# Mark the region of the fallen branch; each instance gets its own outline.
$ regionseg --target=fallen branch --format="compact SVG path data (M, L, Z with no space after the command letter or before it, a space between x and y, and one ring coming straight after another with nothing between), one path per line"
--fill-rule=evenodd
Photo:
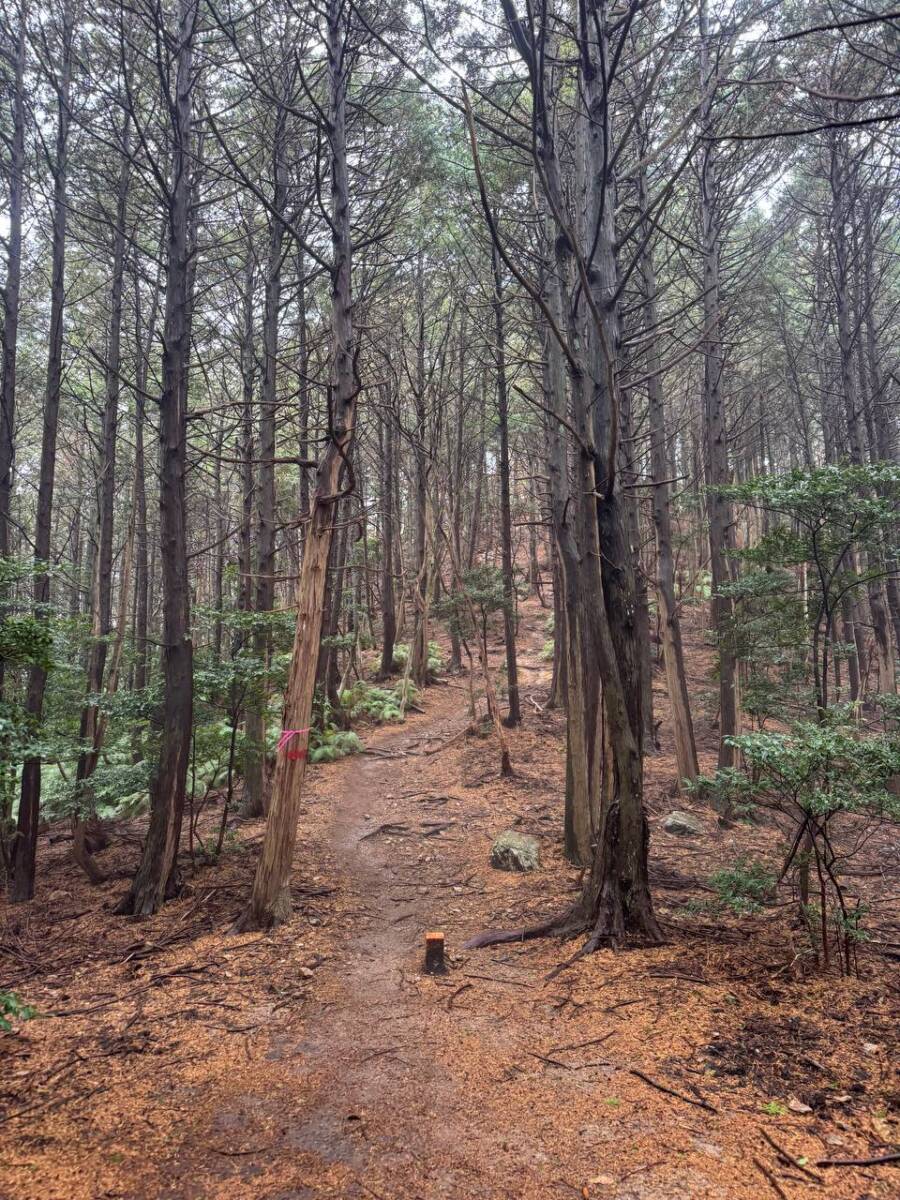
M661 1092L669 1095L691 1105L702 1108L713 1113L718 1113L718 1109L706 1100L687 1096L659 1082L636 1068L629 1068L629 1073Z
M472 726L468 725L449 739L445 741L435 748L423 751L423 756L431 756L440 752L448 748L472 732Z
M566 1051L590 1047L596 1045L601 1044L610 1038L616 1031L611 1029L611 1031L599 1037L582 1042L553 1047L549 1048L551 1053L560 1053Z
M823 1168L846 1167L861 1167L882 1165L900 1163L900 1151L885 1155L865 1158L832 1159L818 1160L816 1165Z
M783 1147L765 1130L760 1130L762 1137L776 1152L785 1164L791 1166L818 1184L823 1182L822 1177L811 1170Z
M754 1164L780 1198L780 1200L790 1200L772 1172L759 1159L754 1156L752 1160Z

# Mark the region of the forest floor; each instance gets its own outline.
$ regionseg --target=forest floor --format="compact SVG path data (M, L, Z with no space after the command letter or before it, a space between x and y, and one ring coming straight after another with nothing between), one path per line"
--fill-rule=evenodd
M819 1160L885 1155L899 1142L895 965L872 946L861 951L858 976L820 975L803 969L802 938L785 907L749 919L709 912L709 873L745 852L774 858L778 831L760 824L721 828L712 812L673 793L674 759L665 751L646 760L655 897L668 942L659 949L596 953L546 978L578 948L552 939L463 952L463 942L482 928L517 926L558 911L576 895L578 878L560 852L565 727L559 714L539 711L548 684L543 611L533 601L523 607L520 648L526 720L510 737L515 777L501 781L493 738L467 737L467 681L461 676L430 687L407 723L364 731L367 753L311 770L303 805L295 871L296 918L271 934L231 936L228 931L249 889L262 823L238 822L220 862L189 871L187 892L151 920L136 923L111 915L139 853L141 821L122 827L100 860L111 881L92 890L69 861L66 842L41 840L38 900L28 906L0 909L0 987L11 987L40 1014L0 1038L0 1197L5 1200L374 1198L380 1200L574 1197L627 1200L886 1198L899 1194L900 1169L816 1166ZM880 830L855 862L860 893L873 902L881 939L895 937L900 863L891 830ZM543 867L528 876L497 872L487 862L492 837L509 827L540 837ZM700 694L711 690L709 654L695 635L689 647L704 765L713 765L715 737ZM451 963L446 977L422 974L424 932L444 931ZM674 807L693 811L705 834L690 840L662 832L660 821ZM671 746L661 674L656 683L663 747Z

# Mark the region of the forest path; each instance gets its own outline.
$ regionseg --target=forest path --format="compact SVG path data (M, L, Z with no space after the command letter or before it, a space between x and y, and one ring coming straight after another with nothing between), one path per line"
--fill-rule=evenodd
M275 1194L282 1200L306 1197L484 1200L512 1195L528 1197L604 1196L618 1174L634 1174L661 1165L651 1148L669 1133L650 1110L630 1115L626 1135L650 1147L620 1172L604 1173L610 1142L624 1132L615 1117L621 1101L608 1093L622 1054L577 1046L614 1037L623 1025L618 1015L584 1031L578 1027L582 1000L572 997L572 984L547 981L545 968L569 953L554 943L529 944L466 954L459 949L468 936L491 922L493 904L506 900L516 918L551 886L544 876L505 876L487 865L490 838L512 823L541 836L547 854L558 839L560 799L534 804L550 780L530 767L532 750L514 734L516 778L500 783L494 739L459 738L468 720L468 681L452 680L428 689L422 715L411 714L404 728L379 729L366 741L369 752L330 767L327 816L320 835L341 899L343 921L326 962L318 968L302 1033L273 1036L266 1056L283 1070L274 1156L294 1155L293 1186ZM544 610L530 605L520 630L519 652L523 694L550 681L541 653L546 637ZM717 1183L690 1168L677 1171L675 1190L639 1180L619 1197L721 1196ZM450 971L444 978L423 975L424 933L440 929L447 937ZM271 1127L274 1106L254 1089L254 1104L239 1104L220 1129L244 1128L247 1115ZM551 890L548 901L558 907L566 898ZM684 1106L698 1135L704 1125ZM553 1042L565 1043L561 1057L553 1057Z
M550 939L465 952L462 944L481 928L535 922L561 909L579 882L560 852L566 728L561 714L540 711L550 671L543 657L547 613L533 600L523 604L519 646L525 724L509 734L515 777L501 780L495 737L457 736L468 726L468 678L448 678L428 689L404 724L365 731L366 752L309 772L301 808L293 885L295 917L270 933L230 934L252 879L263 823L237 821L219 861L184 857L190 887L146 922L123 921L112 912L136 861L143 823L124 828L102 859L110 881L94 890L69 860L65 841L42 846L38 902L0 912L0 945L7 982L42 1014L0 1042L0 1200L564 1200L759 1200L763 1197L893 1200L897 1174L890 1169L829 1171L821 1188L787 1162L778 1147L802 1160L869 1154L876 1139L893 1137L882 1115L892 1102L893 1008L870 965L858 980L788 974L784 943L761 919L750 937L741 920L685 907L709 895L697 883L740 854L773 854L772 830L744 824L724 833L699 802L681 797L704 828L697 840L673 838L658 827L672 801L673 758L665 752L645 760L655 898L669 945L626 953L598 952L547 978L576 948ZM496 871L488 863L491 839L510 826L540 838L542 869L527 876ZM424 933L431 928L446 933L450 971L440 978L423 975ZM695 691L708 685L708 650L694 642L690 650ZM660 676L655 683L664 746L672 745ZM214 843L222 809L206 811L199 833ZM702 724L704 762L715 762L715 731Z
M275 1038L267 1056L284 1064L288 1093L292 1076L303 1078L302 1096L284 1138L291 1148L316 1160L315 1178L283 1196L493 1197L505 1194L532 1155L537 1163L545 1156L522 1145L522 1124L509 1113L485 1111L486 1096L468 1083L465 1060L479 1054L479 1041L496 1017L493 1003L471 1023L463 1001L474 985L455 952L467 931L459 898L479 891L461 835L474 807L458 795L459 777L445 758L469 725L467 681L446 680L428 690L424 714L411 714L403 729L383 729L367 740L367 751L334 767L341 801L333 805L324 838L350 922L333 957L316 972L314 1011L308 1012L302 1039ZM452 967L445 978L422 975L425 930L445 930ZM522 670L543 679L547 665L524 657ZM544 639L538 630L522 637L537 657ZM540 1195L572 1194L545 1178ZM506 1041L501 1027L495 1033L501 1045Z

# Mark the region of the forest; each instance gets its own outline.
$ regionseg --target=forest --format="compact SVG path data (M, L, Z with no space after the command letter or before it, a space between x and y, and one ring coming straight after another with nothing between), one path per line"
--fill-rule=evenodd
M0 10L0 1192L1 1200L434 1199L889 1200L900 1187L900 836L900 9L884 0L18 0Z

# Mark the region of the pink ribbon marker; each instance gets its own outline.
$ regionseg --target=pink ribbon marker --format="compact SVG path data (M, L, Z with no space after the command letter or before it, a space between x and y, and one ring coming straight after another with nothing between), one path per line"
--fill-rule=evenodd
M293 730L287 729L283 730L280 736L277 746L277 751L284 754L290 760L295 761L300 760L306 757L306 748L304 747L293 750L288 750L289 745L293 739L309 733L309 727L305 728Z

